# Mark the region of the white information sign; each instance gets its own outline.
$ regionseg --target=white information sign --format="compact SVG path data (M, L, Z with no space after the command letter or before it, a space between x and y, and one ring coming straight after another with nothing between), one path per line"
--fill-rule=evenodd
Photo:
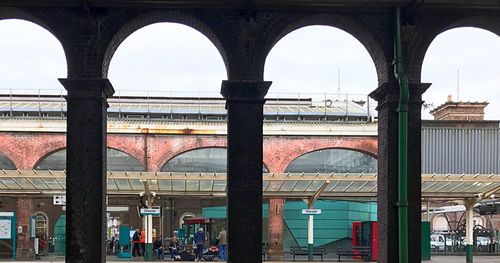
M141 208L140 211L141 215L148 215L159 216L160 214L160 208Z
M320 215L321 213L321 209L302 209L302 214L305 215Z
M53 198L53 204L56 205L66 205L66 196L64 195L54 195Z
M0 219L0 239L11 239L11 229L12 226L11 219Z

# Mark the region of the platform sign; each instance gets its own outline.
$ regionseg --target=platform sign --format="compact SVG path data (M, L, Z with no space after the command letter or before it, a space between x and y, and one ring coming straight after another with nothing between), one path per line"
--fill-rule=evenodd
M53 198L53 204L56 205L66 205L66 196L64 195L54 195Z
M141 215L145 215L160 216L161 210L160 208L141 208L140 211Z
M320 215L321 213L321 209L302 209L302 214L305 215Z

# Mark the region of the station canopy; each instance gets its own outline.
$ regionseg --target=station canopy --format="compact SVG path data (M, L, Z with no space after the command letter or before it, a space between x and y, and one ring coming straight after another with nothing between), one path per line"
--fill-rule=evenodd
M263 180L263 189L264 197L305 198L318 194L323 198L376 198L377 190L377 173L264 173ZM202 173L119 171L121 172L107 171L107 194L112 195L129 195L138 194L145 190L145 183L153 191L160 195L177 196L216 196L225 197L227 188L226 173ZM422 174L422 198L451 199L473 197L478 194L500 191L500 174ZM66 171L39 170L0 170L0 192L7 194L64 194L66 187Z

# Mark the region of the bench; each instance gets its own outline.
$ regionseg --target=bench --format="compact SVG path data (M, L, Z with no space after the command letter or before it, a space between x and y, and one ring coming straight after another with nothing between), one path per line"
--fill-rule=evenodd
M362 259L367 262L371 260L371 249L370 247L362 246L354 246L351 248L341 248L339 247L337 251L338 258L338 262L341 262L341 256L351 256L349 257L355 256L359 256L360 259Z
M290 248L290 253L293 257L293 261L295 261L295 257L299 255L303 255L308 256L309 254L308 248L297 246L293 246L291 247ZM325 257L326 251L324 248L318 247L314 247L313 250L313 257L316 256L320 256L321 260L322 262L323 260L324 255Z

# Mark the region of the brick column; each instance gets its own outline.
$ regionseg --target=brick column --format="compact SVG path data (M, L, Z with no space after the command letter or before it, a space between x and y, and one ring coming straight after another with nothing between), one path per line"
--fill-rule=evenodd
M269 200L268 227L268 231L269 257L269 261L284 261L283 246L283 239L284 221L283 217L284 209L284 199L278 198L273 198Z
M378 262L384 263L391 262L398 258L398 210L396 205L398 198L398 120L399 87L385 83L369 95L380 103L377 108L378 114L378 190L377 196L378 208L378 253L379 257ZM409 241L409 262L420 262L421 254L420 234L421 200L421 117L422 94L431 84L410 84L410 97L408 118L408 201L409 233L414 233Z
M105 216L106 176L106 113L108 105L106 100L115 92L107 79L60 79L60 81L67 90L67 168L66 193L67 197L66 214L67 221L66 226L66 262L105 262L105 231L106 227Z
M263 154L263 111L264 97L267 92L271 82L259 81L223 81L221 93L227 101L226 106L228 113L228 133L227 137L228 153L227 186L228 208L227 212L228 226L228 262L238 263L243 262L261 262L262 236L262 186L263 180L262 176Z
M21 226L26 229L26 232L22 234L16 234L17 240L16 258L23 260L29 260L34 258L34 241L30 237L30 218L34 211L34 203L32 198L23 196L19 196L16 201L16 215L17 227Z

